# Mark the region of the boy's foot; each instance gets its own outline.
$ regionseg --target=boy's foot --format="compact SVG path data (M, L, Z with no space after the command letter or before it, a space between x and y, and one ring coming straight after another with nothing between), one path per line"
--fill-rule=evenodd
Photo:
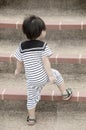
M28 115L27 120L28 125L32 126L35 125L36 121L36 119L30 119Z
M66 89L67 90L63 93L62 97L63 95L63 100L69 100L72 96L72 90L73 89L70 88Z

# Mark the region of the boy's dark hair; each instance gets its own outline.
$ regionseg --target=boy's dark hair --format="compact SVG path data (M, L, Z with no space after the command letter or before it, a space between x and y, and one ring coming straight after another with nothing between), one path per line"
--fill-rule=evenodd
M23 23L22 28L23 32L27 37L29 39L34 40L39 37L42 31L45 30L46 30L46 26L44 22L41 18L34 15L31 16L26 18Z

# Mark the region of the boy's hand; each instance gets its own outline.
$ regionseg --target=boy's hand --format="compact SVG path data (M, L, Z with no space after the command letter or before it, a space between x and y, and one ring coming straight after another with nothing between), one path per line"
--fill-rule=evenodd
M50 76L49 78L49 82L52 84L54 84L56 80L57 79L53 76Z
M15 72L15 77L18 77L20 72L16 69Z
M17 60L17 63L15 73L15 77L18 77L22 69L22 66L23 62Z

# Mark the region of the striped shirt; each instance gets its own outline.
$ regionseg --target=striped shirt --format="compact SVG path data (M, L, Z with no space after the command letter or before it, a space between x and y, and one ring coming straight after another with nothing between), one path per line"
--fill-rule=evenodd
M47 44L42 41L36 40L29 40L31 41L27 40L29 41L25 41L20 44L20 45L17 49L14 55L15 56L17 60L22 61L23 61L24 65L26 78L29 84L35 85L39 84L37 85L43 85L48 81L48 77L46 71L45 71L42 59L43 56L48 56L48 57L53 54L52 53L51 49L48 46Z

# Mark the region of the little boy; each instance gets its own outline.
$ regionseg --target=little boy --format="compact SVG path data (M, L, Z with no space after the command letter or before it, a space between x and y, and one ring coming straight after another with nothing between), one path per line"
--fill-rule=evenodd
M15 73L16 76L20 73L22 68L22 64L24 64L25 73L26 77L27 85L27 106L28 114L27 121L29 125L34 125L36 121L35 112L36 107L37 103L40 99L40 94L43 87L44 86L49 82L52 84L54 84L55 83L58 87L61 93L63 100L67 100L71 98L72 94L72 90L70 88L66 89L64 85L64 81L61 75L57 70L53 69L51 69L51 64L50 66L49 58L52 54L52 52L51 50L45 42L40 39L44 38L46 35L46 27L44 21L39 17L33 15L25 19L22 26L23 33L26 35L27 39L27 40L22 42L19 46L14 55L17 60L17 63Z

